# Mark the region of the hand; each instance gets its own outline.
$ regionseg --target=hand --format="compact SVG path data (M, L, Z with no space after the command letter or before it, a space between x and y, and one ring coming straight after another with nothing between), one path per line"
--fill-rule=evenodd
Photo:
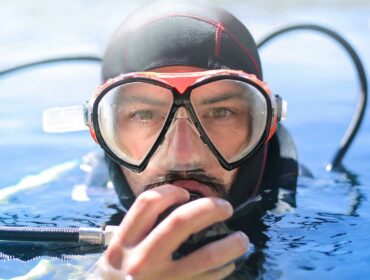
M136 279L222 279L231 273L236 268L232 261L244 254L248 248L249 240L242 232L237 232L217 241L210 243L178 260L172 260L172 253L191 235L215 223L226 220L232 215L233 209L227 201L217 198L202 198L186 203L189 199L189 193L184 189L170 185L164 185L144 192L139 196L124 218L118 230L102 258L100 265L100 271L104 270L103 278L114 279L122 279L129 275ZM175 204L184 204L177 208L155 227L158 216L169 207Z

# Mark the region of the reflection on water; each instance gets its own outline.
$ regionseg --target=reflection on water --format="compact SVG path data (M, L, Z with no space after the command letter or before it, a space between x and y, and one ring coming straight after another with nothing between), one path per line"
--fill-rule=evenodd
M274 92L286 98L289 103L289 113L286 123L298 147L300 160L312 170L315 178L299 177L297 193L282 189L264 194L263 208L267 209L261 219L246 221L244 228L254 245L254 250L239 275L239 279L367 279L370 271L369 231L370 225L369 187L370 125L368 116L344 163L350 169L335 173L325 173L324 166L333 154L354 110L357 88L351 67L343 54L330 42L313 35L287 36L261 52L265 76ZM55 106L78 105L87 99L99 82L99 65L88 63L63 63L23 71L0 78L0 95L2 106L0 113L0 161L2 173L0 180L0 225L76 227L80 226L99 227L106 223L118 224L122 216L115 193L107 184L103 166L91 173L98 162L88 153L97 148L86 133L59 135L45 135L41 130L41 110ZM220 1L249 24L252 32L258 38L275 27L295 21L313 21L336 27L354 44L368 65L370 55L368 45L370 24L368 3L344 1L346 9L330 7L332 1L325 1L324 9L313 4L306 9L296 1L292 4L278 5L260 4L247 10L244 2ZM36 279L65 279L67 274L71 279L81 278L100 256L102 248L67 244L8 243L0 242L0 278L10 278L23 275L37 275ZM82 13L77 29L63 33L76 22L55 25L51 31L43 22L41 30L36 27L33 39L22 31L17 23L8 29L23 34L8 44L4 41L0 53L3 57L13 49L19 49L26 37L37 47L43 31L51 36L41 42L41 50L56 48L60 45L68 48L80 39L90 47L102 49L109 35L124 15L115 12L94 30L87 26L103 12L109 15L109 5L99 5ZM29 25L46 19L53 23L53 9L33 22L27 16ZM118 11L125 3L117 1L110 8ZM25 15L28 8L24 5L16 10ZM70 18L76 18L76 10L70 9ZM83 1L76 1L79 8L85 7ZM131 9L126 2L125 14ZM5 57L0 66L8 65Z

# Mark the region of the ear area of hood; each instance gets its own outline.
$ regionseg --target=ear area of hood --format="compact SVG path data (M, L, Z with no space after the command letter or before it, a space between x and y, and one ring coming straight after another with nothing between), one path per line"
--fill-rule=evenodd
M262 183L262 188L274 188L281 187L295 192L297 184L297 178L299 174L298 154L295 145L291 136L287 129L281 124L279 123L275 134L270 141L269 146L269 153L268 151L265 173Z

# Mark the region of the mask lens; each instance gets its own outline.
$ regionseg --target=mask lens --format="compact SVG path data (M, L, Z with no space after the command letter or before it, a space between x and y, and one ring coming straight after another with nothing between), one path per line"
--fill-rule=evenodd
M265 130L267 117L267 107L266 100L262 93L255 87L245 82L229 79L223 79L203 85L194 89L191 94L191 102L196 113L197 117L211 142L228 163L232 163L241 159L251 152L259 142Z
M121 85L114 88L107 92L101 100L98 106L98 121L101 134L105 142L112 152L124 161L130 164L140 165L156 141L164 125L173 102L173 96L169 89L159 86L143 82L134 82Z

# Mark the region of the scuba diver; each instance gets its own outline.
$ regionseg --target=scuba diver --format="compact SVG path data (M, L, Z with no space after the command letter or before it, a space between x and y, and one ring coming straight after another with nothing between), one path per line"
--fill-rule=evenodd
M349 52L358 70L365 104L367 92L366 79L360 60L348 43L334 32L315 25L296 25L274 32L257 45L244 25L230 13L209 3L161 0L153 2L133 13L121 26L110 41L103 60L102 85L84 106L79 106L78 125L62 111L56 118L56 131L67 129L57 124L61 120L67 122L71 131L89 128L92 136L105 152L105 157L93 168L83 186L106 186L106 167L125 214L116 213L107 224L121 224L113 235L108 226L104 228L0 227L0 240L78 242L82 250L73 244L68 248L41 246L37 252L34 242L17 253L13 243L2 245L7 258L14 256L28 260L40 255L64 256L69 250L74 254L100 252L108 245L105 253L90 273L89 278L138 279L241 279L257 278L266 269L264 259L269 235L265 234L269 226L261 218L267 209L275 208L278 199L286 201L289 192L288 204L295 206L294 197L298 173L307 172L302 166L298 166L296 149L288 132L280 123L286 113L286 104L263 80L263 73L257 49L276 36L291 31L305 29L319 31L334 38ZM361 122L365 106L361 106L351 130L328 170L342 168L341 161ZM1 71L2 74L26 67L58 61L77 60L101 61L101 57L78 56L48 59ZM86 247L85 243L98 246Z
M289 133L279 122L285 116L286 106L280 96L273 94L263 80L261 63L255 42L246 27L236 18L222 8L203 2L161 0L153 2L133 12L123 23L111 39L104 55L102 79L104 83L86 105L86 119L93 137L105 151L110 177L120 201L127 212L110 244L94 270L93 277L137 279L224 279L239 267L238 262L250 248L249 238L243 232L249 220L261 215L260 197L268 189L284 187L295 191L298 173L296 151ZM207 231L218 233L200 246L181 250L184 244L200 232L207 236Z

